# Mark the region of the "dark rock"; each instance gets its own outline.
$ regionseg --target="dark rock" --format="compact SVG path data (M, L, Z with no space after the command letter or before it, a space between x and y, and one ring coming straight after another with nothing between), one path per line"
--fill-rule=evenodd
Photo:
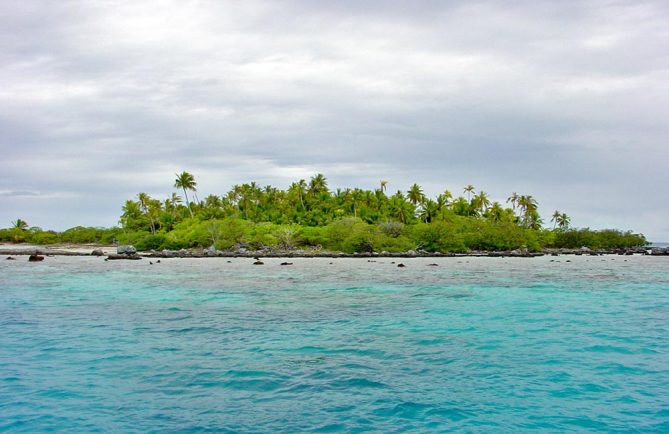
M93 256L104 256L104 252L100 249L96 249L91 252L92 257Z
M137 254L111 254L106 258L109 260L139 260L143 258Z
M28 261L31 262L37 262L42 261L45 259L44 256L39 255L35 254L33 254L29 256Z
M435 263L431 263L427 265L430 266L436 267L439 265Z
M283 262L279 264L282 266L286 266L293 265L293 263L291 262Z
M9 256L5 259L8 260L15 260L15 258L10 256Z
M264 262L263 262L259 260L256 261L252 264L255 265L264 265Z
M137 253L137 251L135 247L131 245L121 245L117 247L117 254L120 255L133 255Z
M399 263L398 265L397 263L397 267L402 268L406 267L403 263Z
M161 260L157 260L156 263L161 263Z

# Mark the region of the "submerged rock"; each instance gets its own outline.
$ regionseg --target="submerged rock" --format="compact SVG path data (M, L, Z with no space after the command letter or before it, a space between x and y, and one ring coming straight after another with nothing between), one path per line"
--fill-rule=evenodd
M259 260L256 261L252 264L255 265L264 265L264 262L263 262Z
M10 256L9 256L5 259L8 260L15 260L15 258Z
M397 263L397 267L402 268L406 267L403 263L399 263L398 265Z
M279 264L282 266L286 266L293 265L293 263L291 262L283 262Z
M42 261L46 258L43 256L35 254L31 254L28 259L29 262L37 262Z

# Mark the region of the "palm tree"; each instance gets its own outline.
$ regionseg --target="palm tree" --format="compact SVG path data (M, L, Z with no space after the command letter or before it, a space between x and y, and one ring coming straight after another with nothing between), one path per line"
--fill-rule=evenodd
M440 204L438 202L428 199L424 202L420 211L419 216L424 223L430 223L435 217L441 208Z
M501 220L504 213L504 210L499 202L495 201L489 209L488 212L488 216L492 221L497 222Z
M471 195L475 193L475 188L473 185L469 184L464 188L464 190L463 192L468 194L468 200L471 201Z
M386 180L381 180L380 183L380 191L383 193L385 193L387 188L388 181Z
M15 221L12 222L12 227L13 229L26 230L29 226L27 222L19 218Z
M536 229L540 228L541 223L541 219L538 213L538 204L536 200L530 195L523 195L518 198L517 204L521 212L523 226L531 228Z
M449 198L449 197L444 194L439 194L436 199L437 209L439 211L447 206Z
M306 210L304 202L304 196L306 192L307 186L305 179L301 179L297 182L295 182L290 185L288 192L296 196L300 203L302 208L303 213Z
M553 214L551 221L555 222L554 223L554 230L557 226L560 230L564 230L568 229L570 222L570 217L565 213L560 213L560 212L556 210Z
M470 204L464 197L460 196L451 203L450 207L456 215L464 216L468 216L472 214L471 209L472 208Z
M155 205L153 201L149 195L141 191L138 195L139 204L142 211L145 214L149 217L151 233L155 236L156 229L154 220L155 210ZM159 206L161 204L158 202Z
M396 194L392 196L389 203L391 215L396 218L402 223L404 224L408 223L415 214L415 207L411 203L406 201L404 196L401 191L398 190Z
M557 210L555 210L550 221L554 223L553 229L555 229L561 217L561 213Z
M180 174L176 174L176 177L174 187L176 188L180 188L183 190L186 201L191 217L193 217L193 213L190 204L187 193L187 190L196 191L197 184L192 174L184 171Z
M474 197L473 202L475 203L474 207L478 210L481 215L483 215L491 203L488 197L487 193L483 192L485 191L480 191L479 194Z
M354 218L358 218L358 213L359 205L363 200L364 198L362 189L356 188L352 191L351 195L351 199L353 206L354 214Z
M177 208L180 203L182 203L182 198L175 193L173 191L171 195L168 199L167 198L164 202L165 210L169 212L171 216L174 220Z
M514 212L518 204L518 201L520 197L516 192L513 192L511 196L506 200L506 202L511 204Z
M414 183L410 188L411 189L407 192L408 196L408 200L415 206L420 203L422 203L425 199L424 193L423 192L421 188L418 184Z
M319 173L310 179L309 188L309 193L315 196L323 192L328 192L327 183L326 179L323 174Z
M125 229L136 229L140 227L142 219L143 214L139 203L132 200L126 200L125 204L122 208L122 214L120 220L121 225Z
M446 200L447 203L449 199L450 201L453 197L452 193L447 189L442 193L442 195Z

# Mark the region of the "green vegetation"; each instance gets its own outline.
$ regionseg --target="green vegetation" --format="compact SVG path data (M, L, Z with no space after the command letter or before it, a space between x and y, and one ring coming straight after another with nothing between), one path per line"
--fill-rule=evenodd
M63 243L110 243L114 241L135 245L139 250L208 247L227 249L236 247L286 249L298 248L349 252L367 252L421 250L432 252L464 252L472 250L509 250L525 248L535 251L545 248L621 248L647 245L643 235L611 230L570 229L570 217L559 211L552 213L553 228L543 228L537 201L531 196L514 193L505 201L509 206L491 200L485 191L477 191L471 184L464 187L463 195L456 198L447 190L432 199L426 196L419 184L413 184L405 194L402 190L387 196L388 181L382 180L376 190L350 189L329 190L326 179L321 173L307 181L299 180L283 190L270 186L261 187L254 182L238 185L222 196L210 195L200 201L196 194L197 184L192 174L185 171L175 176L174 187L182 191L185 201L176 192L161 201L142 192L123 204L119 228L106 229L78 227L59 233L29 227L22 219L13 222L11 228L0 230L0 242L28 242L38 244Z
M14 225L7 229L0 229L0 242L23 243L23 242L40 245L65 243L78 244L112 244L114 240L118 239L118 234L121 233L121 228L115 228L73 227L63 232L45 231L38 227L28 227L27 224L21 227Z

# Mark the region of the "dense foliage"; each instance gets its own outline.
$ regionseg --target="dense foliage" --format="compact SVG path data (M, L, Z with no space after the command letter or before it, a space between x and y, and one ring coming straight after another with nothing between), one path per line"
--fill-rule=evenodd
M25 243L42 245L51 244L111 244L116 240L121 232L121 228L73 227L63 232L45 231L38 227L29 227L26 225L20 228L14 225L10 228L4 229L0 229L0 242Z
M419 185L413 184L407 192L398 191L391 195L386 194L387 182L382 180L376 190L350 189L329 190L325 176L319 174L307 181L301 180L282 190L271 186L261 187L254 182L238 185L222 196L210 195L201 200L197 199L197 183L191 173L183 172L176 176L174 187L183 193L183 198L176 192L161 201L141 192L123 205L119 228L106 229L76 227L60 233L31 228L19 218L9 229L0 230L0 241L25 242L40 244L69 242L76 243L107 243L114 241L136 245L139 250L160 249L174 249L213 246L218 249L241 247L252 249L269 248L281 249L302 248L349 252L397 251L418 250L449 252L462 252L472 250L508 250L524 248L534 251L548 247L577 248L583 246L594 248L612 248L641 246L647 243L643 235L611 230L569 229L570 219L565 213L555 211L552 216L553 228L543 228L537 202L532 196L513 193L504 204L491 200L486 193L469 185L464 188L462 196L454 197L448 190L434 198L428 198Z

